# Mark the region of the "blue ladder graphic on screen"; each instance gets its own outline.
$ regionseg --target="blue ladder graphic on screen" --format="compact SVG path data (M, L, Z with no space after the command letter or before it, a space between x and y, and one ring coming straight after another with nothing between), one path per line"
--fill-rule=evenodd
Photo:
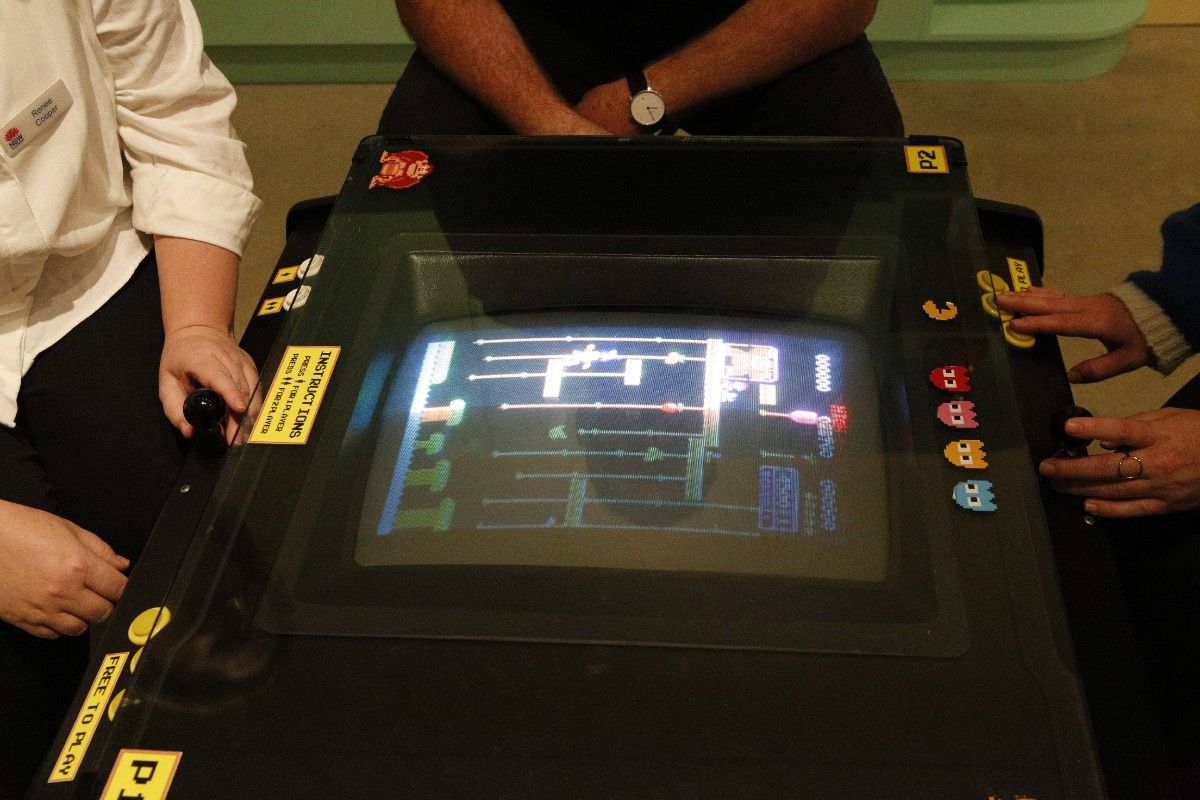
M388 492L377 530L377 535L384 536L399 528L421 527L418 523L430 519L434 520L432 527L442 530L441 524L449 525L449 514L453 514L453 502L444 499L432 517L419 512L401 511L400 506L407 486L412 485L408 479L415 450L422 450L427 456L438 454L446 444L445 432L433 431L424 439L419 439L422 426L426 424L440 424L452 428L461 422L465 413L465 403L458 399L440 407L427 407L430 388L443 382L447 379L455 345L453 340L428 343L425 353ZM432 488L439 483L438 465L434 465L434 474L411 470L418 473L416 484ZM448 463L442 473L442 489L448 476Z

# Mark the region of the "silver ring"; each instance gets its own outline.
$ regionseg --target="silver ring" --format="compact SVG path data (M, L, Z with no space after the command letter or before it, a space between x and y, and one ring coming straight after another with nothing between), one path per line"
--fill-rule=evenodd
M1127 453L1119 461L1117 467L1117 474L1119 478L1126 480L1133 480L1142 477L1144 470L1144 464L1137 456ZM1124 465L1129 459L1136 463L1136 470L1128 475Z

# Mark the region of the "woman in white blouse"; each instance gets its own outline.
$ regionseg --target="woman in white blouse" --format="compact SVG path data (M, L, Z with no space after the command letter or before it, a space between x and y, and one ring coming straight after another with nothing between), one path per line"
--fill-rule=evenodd
M203 53L200 26L189 0L40 0L0 3L0 356L0 718L0 797L19 796L40 763L84 668L87 627L107 619L181 463L183 439L193 432L182 416L182 399L196 385L209 385L221 394L232 411L225 427L230 438L257 382L256 368L231 335L239 255L258 209L244 152L229 122L235 103L233 89Z

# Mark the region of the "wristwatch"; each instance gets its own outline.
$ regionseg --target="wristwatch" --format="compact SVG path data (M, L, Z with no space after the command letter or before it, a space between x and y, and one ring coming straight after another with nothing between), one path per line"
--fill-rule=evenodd
M633 121L643 130L649 132L657 132L665 117L665 102L661 94L649 86L644 72L640 69L636 69L625 75L630 94L630 115Z

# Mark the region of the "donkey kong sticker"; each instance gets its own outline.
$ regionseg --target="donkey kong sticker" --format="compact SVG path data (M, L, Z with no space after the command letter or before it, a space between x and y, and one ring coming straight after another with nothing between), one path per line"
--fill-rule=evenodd
M384 187L394 189L407 189L417 184L433 170L427 154L416 150L406 150L395 152L384 151L380 158L381 167L379 174L371 179L368 188Z

